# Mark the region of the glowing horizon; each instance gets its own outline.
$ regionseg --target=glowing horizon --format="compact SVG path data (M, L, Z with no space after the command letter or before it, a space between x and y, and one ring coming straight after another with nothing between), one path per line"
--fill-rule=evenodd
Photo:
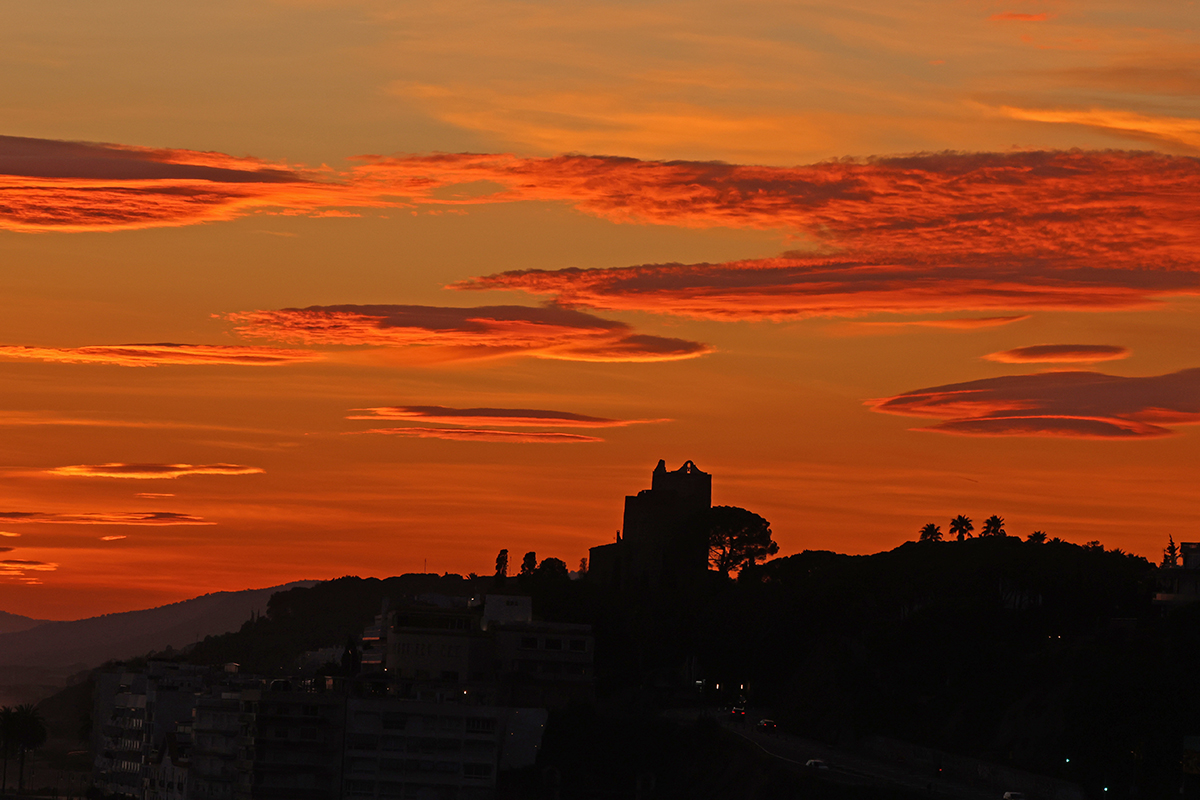
M0 88L8 128L0 132L0 243L8 308L0 327L3 431L0 610L59 619L160 605L200 594L351 574L488 571L499 548L576 562L620 527L623 497L646 487L653 464L692 461L713 475L714 503L743 506L769 519L783 554L810 548L859 553L889 549L958 514L1005 517L1009 532L1094 541L1159 560L1161 532L1192 523L1198 503L1196 310L1200 309L1200 114L1195 107L1197 34L1186 9L1173 6L889 3L619 6L595 0L559 9L504 2L415 7L366 2L213 4L203 17L123 0L61 19L33 4L6 10L0 45L24 78Z

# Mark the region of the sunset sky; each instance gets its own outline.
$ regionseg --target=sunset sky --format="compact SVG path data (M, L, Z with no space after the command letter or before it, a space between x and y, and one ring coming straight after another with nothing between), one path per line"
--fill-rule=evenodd
M1167 540L1200 540L1200 5L1180 0L1108 1L577 2L298 0L45 2L0 5L0 280L5 312L0 317L0 609L41 618L76 618L299 579L412 572L490 572L498 549L563 558L571 567L620 528L623 497L647 486L658 458L674 470L689 458L713 476L714 504L741 505L769 519L782 551L876 552L915 538L924 523L1002 515L1009 533L1101 542L1157 560Z

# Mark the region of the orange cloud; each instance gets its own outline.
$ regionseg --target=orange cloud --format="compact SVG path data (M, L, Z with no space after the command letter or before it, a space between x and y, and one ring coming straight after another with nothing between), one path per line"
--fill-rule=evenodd
M1200 271L1087 267L1050 260L991 255L939 260L915 251L887 260L789 254L774 258L712 264L657 264L607 269L521 270L480 277L453 284L453 288L480 290L520 290L552 297L555 303L606 310L645 311L709 319L851 316L869 313L916 313L974 309L1081 309L1104 310L1142 306L1161 296L1200 293ZM918 323L939 327L972 327L1016 321L1017 317L998 317L985 320L931 320Z
M431 438L461 441L476 441L518 443L569 443L602 442L600 438L575 434L552 432L536 432L459 428L404 427L396 428L375 429L359 432L366 434L381 434L417 438Z
M830 249L874 259L914 253L937 259L993 254L1062 259L1079 265L1175 267L1193 265L1200 236L1192 222L1191 200L1200 192L1200 164L1196 159L1135 152L1042 151L1009 153L949 153L834 161L796 167L773 167L570 155L547 158L522 158L511 155L444 154L400 157L363 156L349 172L313 171L211 153L69 143L0 137L0 227L21 230L87 230L186 224L255 213L311 213L320 209L428 205L457 206L528 201L560 202L609 221L700 227L780 229L809 235ZM454 192L466 183L493 190Z
M325 357L314 351L253 346L156 343L152 344L111 345L70 348L52 348L10 345L0 345L0 357L71 363L95 363L124 366L193 365L233 365L268 366L316 361Z
M961 318L924 320L864 321L849 323L857 327L870 329L875 328L883 329L901 327L929 327L962 330L971 330L983 328L996 327L1030 319L1030 315L1011 315L1009 316Z
M707 345L678 339L634 334L627 324L560 307L497 306L462 308L398 305L341 305L227 314L226 318L238 323L238 332L246 337L324 345L419 346L436 348L446 359L521 354L542 358L581 361L664 361L696 357L712 351Z
M792 168L735 165L705 162L645 162L627 158L575 156L536 159L493 155L441 155L399 158L367 157L355 173L396 187L418 202L457 205L535 200L565 202L583 212L612 221L707 227L785 229L810 235L828 247L891 257L907 252L942 258L981 254L1065 258L1076 264L1103 263L1129 265L1194 263L1200 236L1191 222L1191 200L1200 190L1200 162L1190 158L1127 152L1037 151L1010 153L949 153L834 161ZM498 184L502 190L468 197L443 196L445 187L482 181Z
M43 583L37 577L28 575L29 572L40 573L54 571L59 567L58 563L30 560L6 559L0 561L0 578L14 578L26 584L37 585Z
M1127 358L1130 352L1126 347L1107 345L1034 345L988 354L983 358L1003 363L1051 363L1094 362Z
M113 541L125 539L128 537L124 535L111 535L107 536L99 537L101 541Z
M173 493L138 492L133 495L136 497L150 499L154 499L168 497L172 497L177 496Z
M1059 372L997 377L918 390L888 398L868 401L867 405L879 412L937 418L945 421L923 429L960 435L982 435L1069 436L1091 438L1142 438L1169 435L1172 431L1163 425L1200 423L1200 367L1165 375L1134 378L1079 371Z
M1036 22L1045 21L1051 18L1051 14L1045 12L1039 13L1004 12L995 14L989 17L989 21L1013 21Z
M20 231L65 231L118 230L190 224L231 219L256 212L307 213L334 206L392 206L400 204L378 187L349 185L330 180L329 171L300 170L251 158L238 158L218 153L58 141L5 136L0 138L0 229Z
M620 420L588 416L567 412L547 410L494 408L451 408L439 406L397 406L356 409L370 413L346 417L352 420L421 420L454 425L496 425L508 427L569 427L588 428L621 427L636 424L667 421L663 420Z
M145 464L109 463L108 464L63 466L47 470L51 474L75 477L94 477L140 479L171 479L191 475L243 475L263 473L261 468L230 464L193 465L187 464Z
M1001 106L998 110L1003 114L1014 119L1049 123L1081 125L1135 138L1154 140L1180 145L1194 149L1200 149L1200 119L1143 114L1115 109L1094 108L1085 110L1073 109L1036 109Z
M85 524L166 526L187 525L212 525L217 524L196 516L172 512L116 512L82 513L14 512L0 512L0 521L16 523Z

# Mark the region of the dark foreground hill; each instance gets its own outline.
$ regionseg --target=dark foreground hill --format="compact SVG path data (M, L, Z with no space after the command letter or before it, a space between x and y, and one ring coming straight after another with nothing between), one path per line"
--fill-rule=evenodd
M314 581L302 581L274 587L236 592L219 592L156 608L108 615L68 622L48 622L26 630L0 634L0 667L59 667L78 664L78 669L93 667L112 659L122 659L143 655L152 650L183 647L209 636L235 630L254 613L263 613L271 596L277 592L300 586L312 586Z

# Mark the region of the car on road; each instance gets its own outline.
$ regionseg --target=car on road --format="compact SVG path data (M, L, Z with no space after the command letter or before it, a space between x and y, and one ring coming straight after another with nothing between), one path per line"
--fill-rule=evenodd
M829 766L827 762L821 759L809 759L805 764L806 767L818 770L828 770Z
M1017 791L1008 791L1004 793L1002 800L1029 800L1027 795L1025 793Z
M734 706L730 709L732 717L739 719L743 718L745 715L745 706Z
M756 723L755 728L760 731L767 732L775 732L777 729L777 725L775 721L768 719L761 719Z

